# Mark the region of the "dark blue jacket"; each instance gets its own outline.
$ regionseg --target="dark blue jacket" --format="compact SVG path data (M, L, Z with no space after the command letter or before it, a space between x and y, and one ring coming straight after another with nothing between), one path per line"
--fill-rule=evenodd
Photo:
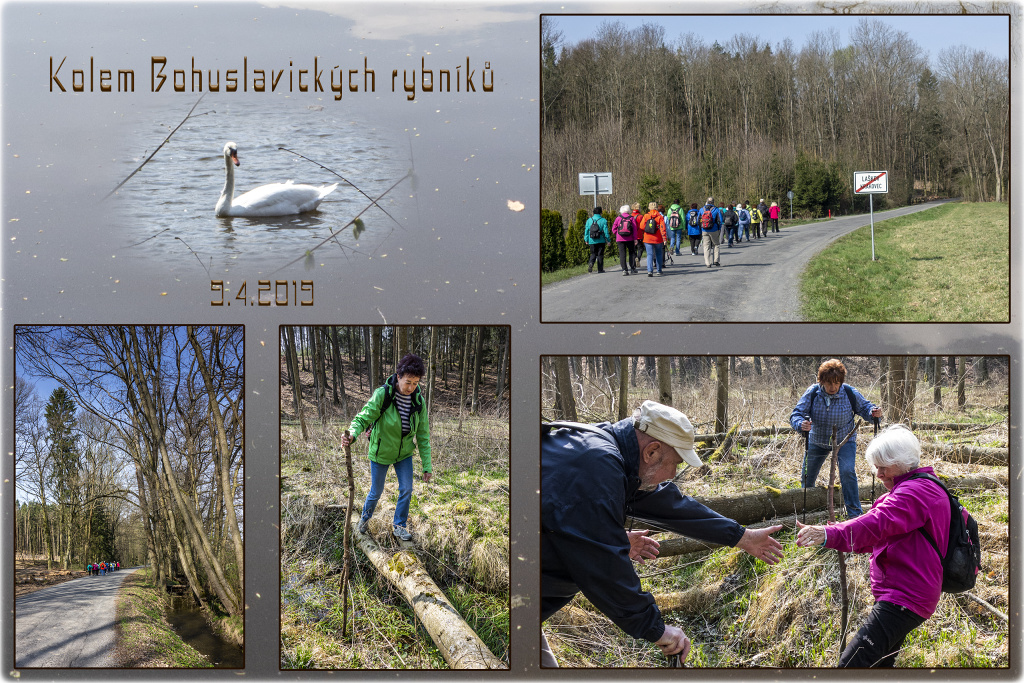
M707 211L711 212L712 217L710 230L706 232L712 232L720 230L722 225L722 218L721 211L716 207L712 205L706 205L698 210L698 224L701 225L701 216Z
M664 623L651 593L645 592L629 558L630 545L625 527L627 515L645 525L728 546L734 546L744 534L744 527L680 493L675 484L664 483L652 492L639 492L638 460L639 448L631 417L619 422L596 424L614 437L616 446L602 436L581 430L558 429L542 435L541 509L542 517L542 620L547 619L582 590L589 601L632 637L655 641L664 633Z

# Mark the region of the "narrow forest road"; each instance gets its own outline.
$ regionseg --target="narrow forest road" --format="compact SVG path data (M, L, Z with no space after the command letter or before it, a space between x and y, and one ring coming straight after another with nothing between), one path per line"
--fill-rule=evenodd
M706 268L701 250L696 257L689 254L688 243L681 256L674 256L674 265L665 265L663 277L647 278L645 256L641 260L637 275L621 276L616 249L610 259L606 253L605 274L587 274L541 288L541 322L592 322L596 323L649 322L757 322L800 321L799 276L811 258L836 238L870 223L870 215L857 215L820 223L801 225L729 248L723 242L719 267ZM875 222L929 209L952 200L944 200L875 213Z
M15 668L45 667L49 668L108 667L116 666L112 656L115 640L115 599L124 577L138 568L121 570L104 576L88 576L45 588L17 598L15 605Z

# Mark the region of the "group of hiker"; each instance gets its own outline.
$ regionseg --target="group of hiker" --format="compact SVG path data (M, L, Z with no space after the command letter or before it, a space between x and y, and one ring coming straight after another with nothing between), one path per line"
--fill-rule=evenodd
M121 569L120 563L116 561L104 561L102 562L87 564L86 569L87 574L94 576L101 575Z
M569 422L541 423L542 620L546 620L580 593L629 635L657 644L665 655L685 660L692 644L681 628L665 623L653 596L644 589L632 563L657 558L659 545L639 524L722 545L734 546L772 566L783 557L784 547L773 535L783 527L778 524L757 529L746 527L681 493L676 484L676 469L681 464L699 468L703 463L694 449L695 431L686 415L672 407L646 400L630 419L596 424ZM845 382L846 368L833 358L819 366L817 382L809 387L793 410L791 426L810 438L802 473L803 486L811 488L832 445L841 442L838 459L847 519L833 524L805 525L798 522L797 545L871 554L870 581L875 603L870 613L838 659L838 667L892 667L907 636L934 613L942 592L959 592L973 587L980 564L980 544L976 523L943 485L931 467L921 465L921 443L907 427L894 423L877 434L868 445L864 458L886 489L866 513L861 510L855 470L855 417L880 418L882 411ZM542 633L541 666L559 666Z
M648 278L663 274L665 255L681 255L684 231L689 242L690 255L698 256L698 246L702 246L706 268L720 267L720 244L725 240L729 248L745 240L760 239L770 232L779 233L780 210L776 201L768 205L763 197L755 207L748 202L716 205L712 196L701 206L693 202L688 209L677 200L667 208L655 202L649 202L646 213L641 212L639 203L622 205L610 227L601 207L596 207L584 226L584 240L590 248L588 271L592 273L596 264L598 273L604 273L604 258L606 247L614 241L617 246L622 275L636 274L641 250L646 251L646 267Z

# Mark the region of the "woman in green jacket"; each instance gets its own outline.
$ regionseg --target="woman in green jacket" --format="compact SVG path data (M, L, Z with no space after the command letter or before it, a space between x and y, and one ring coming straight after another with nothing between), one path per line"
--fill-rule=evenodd
M412 540L406 524L412 495L413 469L412 457L414 450L419 449L422 465L424 482L430 482L431 476L430 436L425 403L419 389L419 382L426 373L422 359L414 354L408 354L400 360L395 374L388 378L383 386L376 389L368 402L351 422L349 433L342 436L343 447L355 440L348 434L357 435L370 429L368 454L371 468L371 487L364 504L358 528L361 533L366 533L368 524L383 490L389 465L394 467L399 485L399 494L394 515L393 532L396 538L405 541Z

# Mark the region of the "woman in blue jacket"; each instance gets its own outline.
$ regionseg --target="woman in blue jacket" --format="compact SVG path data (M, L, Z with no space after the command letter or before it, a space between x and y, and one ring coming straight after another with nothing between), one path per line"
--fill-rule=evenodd
M589 245L590 253L588 267L588 272L592 272L596 261L599 273L604 273L604 254L607 243L611 241L607 220L602 215L602 207L598 206L593 211L593 215L586 223L583 230L585 242Z
M699 212L697 203L692 203L689 210L686 214L687 233L690 243L691 255L697 255L699 246L701 242L702 233L697 216Z

